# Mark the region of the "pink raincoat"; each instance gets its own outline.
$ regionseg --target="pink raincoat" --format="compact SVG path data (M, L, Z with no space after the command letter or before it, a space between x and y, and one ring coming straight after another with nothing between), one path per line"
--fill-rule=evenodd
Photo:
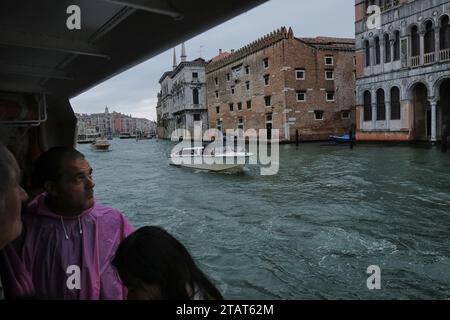
M16 259L5 251L7 264L2 269L3 274L2 279L9 277L14 278L15 270L25 270L26 274L22 274L23 282L27 283L26 279L30 277L36 296L45 298L94 300L101 299L121 300L126 298L126 288L122 285L114 268L111 263L119 243L134 230L125 217L118 210L97 204L76 217L62 217L51 212L45 204L45 192L34 199L29 205L30 213L24 216L24 231L21 238L16 247L16 251L20 259ZM9 287L11 281L4 283L6 295L12 298L26 296L32 293L29 285L20 285Z

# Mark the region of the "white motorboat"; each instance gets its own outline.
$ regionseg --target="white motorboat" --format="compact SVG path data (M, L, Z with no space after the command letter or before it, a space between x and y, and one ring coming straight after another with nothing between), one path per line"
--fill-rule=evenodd
M194 169L218 172L225 171L238 171L242 169L248 161L252 154L244 151L240 152L235 151L230 147L218 148L193 147L195 148L184 148L170 155L171 165L190 168Z

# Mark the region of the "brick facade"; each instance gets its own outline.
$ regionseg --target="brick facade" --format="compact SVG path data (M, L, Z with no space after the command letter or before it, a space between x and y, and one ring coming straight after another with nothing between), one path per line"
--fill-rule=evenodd
M209 124L210 128L233 129L243 126L244 130L251 129L256 130L270 128L270 118L272 122L272 129L280 129L280 140L285 141L295 141L297 129L302 140L327 140L331 134L342 134L348 131L354 118L355 94L354 65L354 41L350 39L324 38L295 38L291 29L282 28L248 45L243 48L220 59L215 58L207 65L207 99ZM304 70L304 79L296 79L300 70ZM332 71L332 80L326 80L326 71ZM299 93L304 93L306 101L298 101ZM334 101L327 101L327 91L330 99L334 91ZM324 65L327 61L331 65ZM319 119L322 113L323 119ZM348 115L348 119L342 118Z

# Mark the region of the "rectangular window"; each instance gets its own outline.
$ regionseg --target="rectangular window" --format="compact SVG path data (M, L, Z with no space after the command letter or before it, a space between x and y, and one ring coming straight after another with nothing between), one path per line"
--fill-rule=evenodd
M265 75L264 78L264 82L265 86L268 86L270 83L270 75Z
M216 126L217 130L222 131L222 122L221 120L217 120L216 122Z
M269 58L265 58L264 60L263 58L263 62L264 68L268 68L269 66Z
M304 91L298 91L297 94L297 102L302 102L306 101L306 92Z
M247 109L251 109L252 105L252 101L250 100L249 99L246 103L247 107Z
M201 121L201 115L199 114L194 114L194 121Z
M325 59L325 65L328 66L332 66L334 63L334 57L332 56L326 56Z
M245 66L245 73L247 76L250 72L250 67L249 66Z
M334 91L329 91L327 92L326 93L326 101L330 102L334 101L335 93Z
M232 76L228 73L226 76L228 83L230 81L231 77Z
M263 98L266 100L265 101L265 105L266 107L270 107L271 105L271 96L267 96Z
M218 98L219 98L219 91L215 91L215 97Z
M242 104L240 101L238 104L238 110L242 110Z
M319 110L315 110L314 113L314 119L317 120L323 120L324 118L324 111Z
M342 111L341 115L343 120L348 119L350 119L350 112L348 111Z
M246 90L250 90L250 81L247 81L246 84Z
M215 82L216 87L218 84L218 78L216 77L214 80Z
M230 103L229 106L230 111L233 112L234 110L234 104L232 103Z
M235 86L232 86L231 89L231 94L234 95L235 93Z
M239 118L238 123L238 129L243 130L244 130L244 122L243 118Z
M296 80L305 80L305 70L303 69L296 69Z
M219 114L220 112L220 108L218 105L216 108L216 113Z
M196 79L198 78L198 73L197 72L193 72L192 75L193 78Z
M328 70L326 71L325 72L325 76L326 80L334 80L334 71L332 70Z

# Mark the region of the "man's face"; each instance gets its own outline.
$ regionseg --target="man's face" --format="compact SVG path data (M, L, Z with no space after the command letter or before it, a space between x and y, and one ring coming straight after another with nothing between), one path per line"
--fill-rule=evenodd
M87 161L83 159L70 159L72 160L65 161L62 169L62 175L59 182L55 184L55 186L51 192L53 197L57 198L58 202L64 205L68 212L79 214L90 208L94 205L94 188L95 184L92 177L92 169ZM59 213L64 215L64 212Z
M21 234L22 230L21 210L22 202L26 201L28 197L26 193L20 185L20 170L15 160L14 159L15 175L15 179L6 192L4 212L0 212L0 249L15 239Z

